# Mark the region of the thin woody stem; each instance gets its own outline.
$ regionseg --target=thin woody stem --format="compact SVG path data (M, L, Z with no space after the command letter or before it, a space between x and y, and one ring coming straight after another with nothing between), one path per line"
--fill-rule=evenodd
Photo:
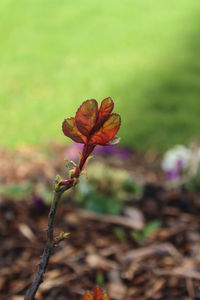
M85 163L86 163L87 159L94 149L95 147L95 145L93 145L85 144L82 151L81 159L79 163L79 167L80 173L84 167Z
M25 297L25 300L34 300L35 295L40 285L43 281L43 279L49 260L52 250L54 246L54 234L53 236L54 230L54 222L58 205L62 194L67 190L72 187L73 184L71 184L67 186L64 186L57 191L54 192L54 197L51 206L48 218L47 235L47 239L45 248L42 255L37 273L32 284L28 290Z

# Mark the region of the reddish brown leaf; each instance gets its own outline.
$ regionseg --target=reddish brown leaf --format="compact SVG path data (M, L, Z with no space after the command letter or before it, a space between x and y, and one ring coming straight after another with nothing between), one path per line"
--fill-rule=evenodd
M102 100L100 108L99 107L98 123L100 123L104 122L109 115L112 111L114 107L114 103L111 97L109 97Z
M98 115L98 105L96 100L92 99L90 100L86 100L79 108L76 114L75 119L76 124L78 129L84 136L88 137L90 133L97 121Z
M86 137L81 134L77 127L75 123L75 118L66 118L62 124L62 127L63 133L74 141L78 143L85 143L86 141Z
M108 142L112 140L118 131L120 127L121 122L121 118L119 114L112 113L109 117L98 131L94 133L90 140L89 139L89 144L97 144L104 145L108 143Z
M102 300L103 294L103 290L98 286L96 286L93 291L93 295L95 300Z
M82 296L82 300L94 300L94 298L91 292L87 292Z
M82 300L111 300L109 296L106 292L103 292L102 288L101 288L98 286L96 286L93 291L91 294L91 292L87 292L83 295Z

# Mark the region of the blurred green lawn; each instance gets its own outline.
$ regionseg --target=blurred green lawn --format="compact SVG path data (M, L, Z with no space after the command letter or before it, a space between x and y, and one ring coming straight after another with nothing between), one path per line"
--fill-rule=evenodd
M61 131L61 123L65 117L73 116L77 108L84 99L95 98L99 100L111 95L115 101L115 111L122 114L122 126L120 132L122 144L129 145L142 150L152 148L163 150L176 143L184 143L194 137L200 137L200 104L199 100L200 90L200 0L129 0L119 1L113 0L107 1L77 0L73 1L61 0L0 0L0 145L13 148L23 143L36 144L44 144L49 141L58 140L66 141Z

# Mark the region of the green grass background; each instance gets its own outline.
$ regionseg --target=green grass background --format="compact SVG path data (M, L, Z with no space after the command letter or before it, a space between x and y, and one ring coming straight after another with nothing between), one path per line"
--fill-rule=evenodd
M122 144L132 146L137 149L153 149L164 150L173 144L185 143L191 139L200 137L200 19L200 0L112 0L108 1L76 0L72 1L64 0L0 0L0 146L13 148L25 143L32 144L44 144L50 141L62 140L65 144L66 140L61 131L61 123L65 117L73 116L77 108L84 99L95 98L99 101L108 96L114 97L115 105L115 111L122 114L122 124L120 132Z

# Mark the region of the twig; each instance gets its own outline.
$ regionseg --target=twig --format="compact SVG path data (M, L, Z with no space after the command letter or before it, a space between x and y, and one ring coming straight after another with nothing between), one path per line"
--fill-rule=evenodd
M54 192L54 197L51 206L48 218L47 235L46 247L45 248L42 255L37 273L32 284L28 290L25 297L25 300L34 300L35 295L39 287L39 286L43 281L43 277L45 273L51 253L54 246L53 231L54 233L54 222L57 209L59 201L63 192L67 190L72 187L72 183L71 185L65 186L64 186L57 191Z
M171 270L155 269L153 271L156 275L163 276L175 276L180 277L193 279L200 280L200 273L192 269L188 269L183 267L178 267Z
M172 244L168 243L163 243L155 245L145 247L138 249L131 250L126 253L123 258L123 260L128 262L134 260L142 260L155 255L170 255L174 257L178 262L181 262L183 258L182 257L182 256L178 251Z

